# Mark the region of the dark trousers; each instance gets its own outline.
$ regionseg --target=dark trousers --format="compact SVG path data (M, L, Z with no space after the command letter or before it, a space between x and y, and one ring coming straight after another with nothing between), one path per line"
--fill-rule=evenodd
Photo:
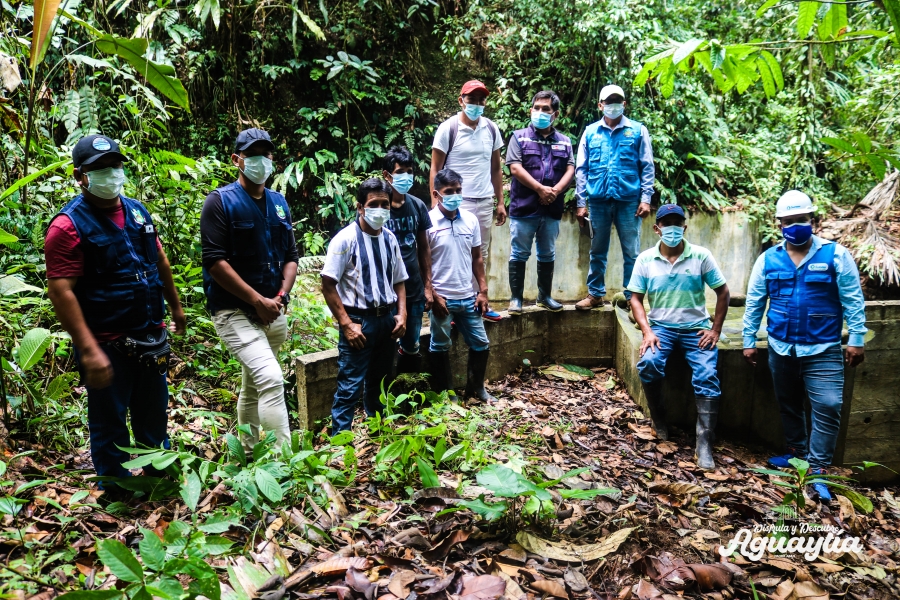
M114 375L111 385L101 389L87 388L88 398L88 415L92 461L99 476L128 477L131 473L121 465L131 459L130 455L117 447L132 447L127 421L129 411L135 443L140 447L169 447L167 432L167 416L168 394L166 375L160 374L157 366L144 366L136 359L127 357L111 346L101 345L102 349L111 361ZM151 468L147 468L147 474L159 475Z
M341 330L338 346L338 381L332 409L332 435L351 428L357 400L363 394L363 403L367 416L373 416L383 408L380 399L382 380L390 376L396 351L395 342L390 336L395 325L394 310L390 313L379 317L371 316L360 317L351 316L352 322L362 325L362 332L366 339L365 346L361 349L352 349Z

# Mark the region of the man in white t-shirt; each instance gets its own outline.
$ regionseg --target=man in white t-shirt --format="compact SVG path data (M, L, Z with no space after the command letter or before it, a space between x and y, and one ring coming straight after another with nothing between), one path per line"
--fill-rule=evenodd
M430 313L431 340L430 345L430 365L433 391L439 392L453 388L449 352L451 345L451 320L469 347L466 390L465 397L491 402L495 400L485 389L484 380L489 353L489 342L481 315L488 307L487 287L482 254L479 222L473 214L461 208L463 181L459 174L448 168L438 172L432 182L433 186L432 196L437 205L429 214L432 226L426 233L432 259L433 304ZM473 275L479 286L477 295L473 293L472 283Z
M504 144L498 126L483 115L488 90L482 82L473 80L463 84L458 101L462 110L439 125L433 144L430 177L432 196L435 190L433 182L438 172L443 169L451 169L460 175L463 181L461 208L475 215L479 222L482 256L487 270L492 225L496 215L496 226L504 225L507 217L503 191L500 150ZM500 320L501 315L488 307L482 317L492 321ZM432 208L438 203L433 200Z

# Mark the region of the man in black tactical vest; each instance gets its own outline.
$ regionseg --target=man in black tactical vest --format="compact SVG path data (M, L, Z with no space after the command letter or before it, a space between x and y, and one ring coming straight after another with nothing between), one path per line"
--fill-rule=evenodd
M249 426L250 434L241 437L245 451L251 453L259 438L260 427L275 434L278 447L291 438L284 395L283 376L277 353L287 336L287 322L284 314L297 273L298 256L289 208L284 196L264 186L273 171L272 154L275 148L267 132L253 127L238 134L232 161L239 171L238 180L207 195L201 216L204 288L215 328L224 344L242 366L242 383L237 408L238 424Z

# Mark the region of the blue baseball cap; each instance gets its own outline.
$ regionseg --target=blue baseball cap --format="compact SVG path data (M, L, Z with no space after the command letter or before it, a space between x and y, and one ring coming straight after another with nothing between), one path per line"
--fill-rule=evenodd
M669 215L675 214L686 220L686 216L684 210L678 205L669 203L661 205L656 214L656 220L657 222Z
M256 128L250 128L239 133L236 139L235 146L235 151L240 152L244 151L254 144L259 142L263 142L269 150L274 151L276 148L269 135L266 131Z

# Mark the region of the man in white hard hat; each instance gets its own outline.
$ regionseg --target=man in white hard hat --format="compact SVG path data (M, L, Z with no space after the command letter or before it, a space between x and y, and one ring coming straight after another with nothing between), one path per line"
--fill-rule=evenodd
M744 358L754 367L757 361L756 337L764 312L767 316L768 360L780 409L787 448L787 454L770 458L769 465L776 468L791 468L790 460L795 457L809 461L812 474L825 474L832 460L840 428L844 369L843 362L853 368L864 361L865 308L858 270L848 250L839 244L813 235L811 221L814 210L810 197L800 191L793 190L784 194L777 202L776 215L784 240L768 250L757 259L749 280L743 324ZM831 501L831 495L825 482L821 479L812 486L823 502ZM808 395L811 406L811 435L807 435L804 399ZM847 320L849 339L845 354L841 350L842 323Z
M646 126L623 115L626 104L624 91L618 85L607 85L601 90L598 105L604 116L600 120L588 126L580 140L576 163L576 215L582 228L588 215L593 232L590 254L590 264L587 282L588 296L575 305L577 309L586 311L603 305L606 292L605 278L611 230L615 224L623 255L623 288L627 288L639 250L641 220L649 214L655 176L651 139ZM626 290L625 295L630 299L630 292Z

